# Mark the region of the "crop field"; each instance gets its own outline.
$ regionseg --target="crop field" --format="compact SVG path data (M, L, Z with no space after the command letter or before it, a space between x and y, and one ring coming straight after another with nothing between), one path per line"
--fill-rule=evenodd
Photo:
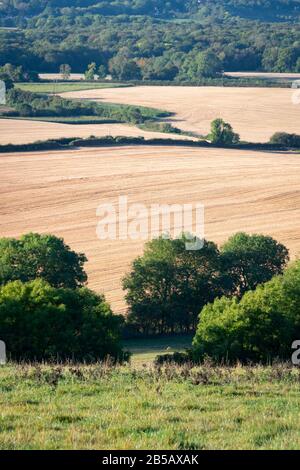
M254 449L298 449L300 444L299 369L280 365L268 368L256 367L217 368L206 365L192 369L187 366L181 368L172 366L166 369L154 369L150 366L137 370L128 367L112 369L106 366L64 366L18 365L11 364L0 368L1 408L0 425L0 449L11 450L24 449L28 450L37 449L115 449L122 450L145 449L167 450Z
M40 79L45 80L53 81L56 80L62 80L62 74L58 73L40 73L39 76ZM69 78L68 81L77 81L84 80L85 77L83 73L71 73Z
M75 250L86 253L88 258L87 269L89 276L89 286L99 292L104 292L116 312L124 312L125 308L121 286L121 280L135 257L142 253L144 240L98 240L96 233L98 219L95 211L99 205L107 202L113 204L118 215L118 196L123 195L128 196L128 203L144 203L148 208L152 204L204 203L205 207L205 237L218 243L224 242L231 234L242 230L250 233L257 232L271 235L289 247L293 259L300 253L300 159L298 154L253 152L249 151L178 147L119 147L113 148L87 148L79 150L9 154L1 154L0 159L0 236L17 236L29 232L52 233L64 237L67 243Z
M111 135L112 136L124 136L137 137L142 136L149 139L162 137L174 139L195 140L183 135L169 134L151 131L146 131L130 125L124 124L107 123L103 124L69 124L25 119L0 119L0 144L22 144L31 143L40 140L57 139L61 138L74 137L88 138L92 135L98 137Z
M300 73L283 73L277 72L279 73L273 72L226 72L225 75L230 77L237 78L253 78L279 80L299 80L300 78Z
M62 96L68 98L83 98L105 102L148 106L162 109L176 114L171 120L172 124L183 130L205 135L209 132L211 121L219 117L230 123L240 135L242 140L246 140L250 142L267 142L275 132L283 131L293 133L299 133L300 105L293 104L292 100L295 90L291 89L271 88L273 89L259 88L195 87L159 86L139 86L139 87L92 90L66 93Z

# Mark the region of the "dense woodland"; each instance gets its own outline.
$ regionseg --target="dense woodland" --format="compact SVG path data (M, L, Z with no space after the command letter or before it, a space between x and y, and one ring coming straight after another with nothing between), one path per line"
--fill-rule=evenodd
M218 0L213 2L206 0L129 0L125 1L67 0L3 0L0 5L0 65L7 63L22 65L26 70L57 72L62 64L69 64L73 72L84 72L89 64L94 62L101 75L110 73L115 80L163 80L183 82L196 81L201 77L216 77L224 70L261 70L279 72L300 72L300 29L299 24L300 0L251 0Z

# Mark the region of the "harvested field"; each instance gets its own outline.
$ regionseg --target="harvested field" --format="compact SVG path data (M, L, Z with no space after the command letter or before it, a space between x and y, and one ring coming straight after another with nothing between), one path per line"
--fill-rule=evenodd
M237 78L248 78L269 79L276 79L281 80L285 79L290 80L299 80L300 78L300 73L286 73L266 72L226 72L225 75L230 77Z
M142 136L146 138L159 138L188 139L190 137L174 134L168 134L156 132L150 132L142 130L136 127L124 124L65 124L28 120L22 120L0 119L0 145L9 144L22 144L31 143L40 140L55 139L71 137L88 137L92 135L98 137L110 135L113 136L131 136L133 137Z
M205 236L220 243L237 231L258 232L272 235L289 247L294 258L300 251L300 156L295 154L268 153L233 150L154 147L94 148L73 151L6 154L0 155L0 236L17 236L30 231L45 233L50 232L63 237L72 248L86 253L89 259L87 267L90 287L106 293L108 299L117 313L125 310L121 286L121 279L127 271L131 262L142 250L144 241L99 241L96 235L96 209L102 202L118 203L118 195L128 195L128 203L163 204L203 203L206 209L205 224Z
M40 73L39 76L40 79L45 80L62 80L62 74L52 73ZM69 79L68 78L69 81L84 80L85 77L84 74L76 73L71 73Z
M125 104L140 105L162 109L176 114L171 121L175 126L183 130L205 135L209 132L211 120L220 117L231 123L236 131L240 134L242 139L252 142L267 142L276 131L282 131L299 134L300 106L293 104L292 97L295 90L276 88L241 88L205 87L144 86L130 88L116 89L94 90L76 92L63 94L65 98L83 98L101 101Z

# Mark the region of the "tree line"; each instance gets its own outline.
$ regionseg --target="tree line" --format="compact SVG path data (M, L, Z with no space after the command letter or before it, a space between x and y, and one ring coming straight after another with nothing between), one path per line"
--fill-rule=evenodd
M30 92L14 87L8 76L0 73L0 77L6 82L8 90L7 95L7 103L14 109L3 113L4 115L26 117L61 117L96 116L120 122L128 122L136 124L140 124L167 116L168 114L153 108L149 108L136 106L99 103L90 101L84 102L73 100L65 99L58 96L53 96Z
M19 238L0 238L0 325L1 337L6 343L12 358L18 360L64 360L68 359L89 361L102 360L108 356L117 362L127 360L129 356L123 349L121 341L123 336L143 336L193 332L197 330L192 350L187 356L187 360L202 360L207 354L217 360L264 360L277 354L285 356L289 349L289 339L298 332L300 308L299 303L299 263L286 269L289 259L287 248L270 237L240 233L233 236L220 248L212 242L204 240L202 249L195 251L186 250L186 243L190 236L184 235L177 239L157 238L146 244L144 254L133 262L132 267L123 282L128 308L127 318L114 315L104 296L95 293L86 287L87 276L83 266L87 260L84 254L72 251L63 240L52 235L43 235L30 233Z
M246 0L190 1L141 0L106 2L93 1L63 2L30 0L26 2L5 0L0 6L0 25L19 28L0 31L0 65L12 63L29 70L58 72L60 66L67 63L74 72L83 72L94 62L100 77L110 73L115 80L129 80L195 82L202 77L216 77L224 70L260 70L278 72L300 72L299 45L300 34L299 21L299 2L292 0L276 0L276 8L271 8L269 0L246 2Z
M238 233L230 238L222 247L218 248L216 244L210 241L205 241L202 249L189 252L186 248L186 236L173 240L162 237L151 241L146 245L144 255L134 261L131 272L124 279L123 286L126 292L126 300L129 307L128 316L128 326L131 334L144 335L156 335L193 332L196 328L200 310L207 304L212 302L217 298L225 296L237 298L241 298L246 291L255 289L258 285L269 280L275 275L281 274L286 266L289 259L288 250L281 244L269 237L258 235L248 235L244 233Z

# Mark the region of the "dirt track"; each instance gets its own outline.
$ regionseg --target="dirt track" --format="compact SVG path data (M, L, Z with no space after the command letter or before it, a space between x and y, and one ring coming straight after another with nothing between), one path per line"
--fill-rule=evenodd
M90 90L66 93L61 96L67 97L95 99L100 101L148 106L163 109L175 113L172 123L183 130L196 132L205 135L209 132L211 120L220 117L231 123L236 131L240 134L242 139L254 142L267 142L276 131L283 131L300 134L300 105L292 104L292 97L295 90L275 88L241 88L205 87L143 86L141 87Z
M153 203L204 203L206 208L205 229L206 237L219 243L224 241L229 235L238 231L259 232L272 235L289 247L293 256L300 252L300 155L205 149L176 148L123 147L107 149L86 149L71 151L45 153L0 154L0 236L16 236L30 231L54 233L64 237L72 248L86 253L89 259L88 268L90 287L105 292L115 311L124 311L120 281L128 269L130 263L142 250L143 242L123 241L99 241L96 236L96 207L103 202L117 203L118 195L128 195L129 203L140 202L149 205Z

